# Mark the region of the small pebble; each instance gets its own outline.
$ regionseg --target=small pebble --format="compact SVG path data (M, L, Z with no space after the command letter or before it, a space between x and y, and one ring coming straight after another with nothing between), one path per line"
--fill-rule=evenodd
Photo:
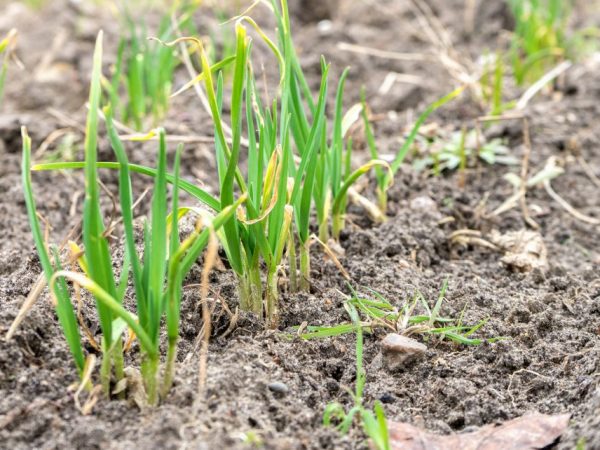
M331 20L325 19L320 21L319 21L317 25L317 28L320 34L327 35L325 34L330 34L333 28L333 24Z
M288 386L284 383L280 382L273 382L268 385L268 389L273 392L275 393L282 394L287 394L289 390Z
M410 207L412 210L424 212L437 212L437 205L434 200L427 196L419 196L414 198L410 202Z
M396 370L401 368L413 360L425 354L427 347L423 344L413 339L394 333L390 333L382 340L382 352L384 365L390 370Z
M395 397L391 394L386 392L382 395L379 398L380 401L385 404L390 404L395 402Z

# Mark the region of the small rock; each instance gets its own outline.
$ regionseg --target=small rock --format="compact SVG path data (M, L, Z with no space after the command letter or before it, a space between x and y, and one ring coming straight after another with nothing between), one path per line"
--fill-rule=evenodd
M284 395L288 393L289 389L287 385L285 383L281 382L272 382L267 386L269 390L275 393Z
M411 338L394 333L390 333L382 340L382 349L383 361L388 370L397 370L404 366L411 361L417 358L425 353L427 349L425 345Z
M410 202L410 209L417 211L433 211L437 210L437 205L434 200L427 196L419 196L414 198Z
M320 34L323 35L330 35L333 29L333 25L332 21L328 19L320 20L317 24L317 28Z
M427 196L418 196L410 200L409 206L412 211L418 212L433 218L437 219L441 218L441 214L435 201L431 198Z
M391 404L395 402L395 397L391 394L387 392L386 392L379 397L379 401L380 401L385 404Z

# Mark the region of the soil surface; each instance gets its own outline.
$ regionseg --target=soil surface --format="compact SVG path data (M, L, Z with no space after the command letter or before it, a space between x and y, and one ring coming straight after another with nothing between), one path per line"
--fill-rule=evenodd
M523 273L501 262L502 254L471 242L460 245L450 236L459 229L477 230L483 238L529 228L519 206L497 216L491 213L514 192L503 176L509 172L520 174L520 166L488 165L480 161L463 174L450 172L435 176L413 170L410 160L400 171L390 192L390 220L374 225L359 206L351 206L341 244L346 254L340 259L355 286L365 294L372 287L400 308L418 291L433 305L445 278L449 284L441 314L471 324L488 319L476 337L507 337L497 342L468 347L429 338L426 355L398 372L389 372L378 357L383 331L365 336L366 405L381 399L389 420L406 421L443 434L515 418L529 411L572 414L570 426L555 448L571 449L584 439L588 449L600 449L600 226L578 220L538 185L527 192L527 204L547 251L547 266ZM266 332L253 316L241 312L235 323L224 309L216 306L209 360L206 397L197 402L198 337L201 327L197 287L202 261L188 277L182 308L183 322L176 380L171 394L158 408L141 411L126 401L100 399L89 416L79 413L70 385L78 380L48 294L41 296L10 342L0 338L0 448L15 449L130 449L243 449L259 445L271 449L351 449L368 447L358 426L347 437L321 425L324 407L333 401L352 405L345 388L355 386L355 336L307 341L289 337L292 326L334 324L349 320L342 305L349 287L337 267L314 246L311 293L282 295L280 329ZM18 54L26 69L10 68L0 119L0 333L4 336L41 271L30 233L20 181L20 125L28 126L35 149L55 130L69 128L81 159L82 131L94 38L99 28L105 29L106 67L114 60L120 27L108 11L80 2L52 1L40 10L30 10L20 2L1 3L0 36L15 26L20 32ZM358 101L361 86L365 86L381 153L394 153L419 111L460 83L435 56L436 47L416 18L413 1L404 0L338 1L309 14L306 6L294 12L295 40L311 83L319 84L319 55L330 60L336 78L345 66L352 66L347 85L346 106ZM600 219L600 188L586 173L582 160L600 177L600 99L599 58L576 63L557 82L553 93L539 93L526 109L531 137L530 173L539 171L554 156L565 172L552 182L552 188L579 213ZM429 1L454 48L452 54L467 67L487 50L504 44L512 21L503 2L477 1L473 16L465 15L464 0ZM81 173L34 173L34 186L39 210L52 226L52 241L61 242L81 214L83 183ZM212 128L197 98L190 92L176 98L164 125L169 134L211 136ZM442 109L427 122L455 132L486 113L467 93ZM183 160L184 176L214 189L210 143L187 144ZM512 155L520 161L525 151L521 120L507 120L482 129L486 137L504 137ZM226 270L212 274L212 298L236 310L237 297L234 280ZM339 42L418 55L410 60L396 60L342 50ZM574 23L600 26L600 7L596 1L579 1ZM155 144L128 145L132 162L154 163ZM207 35L219 23L204 9L197 20ZM100 333L88 298L82 312L93 333ZM369 156L359 129L355 145L357 162ZM109 190L116 191L116 174L102 171L102 179ZM392 72L416 77L383 86ZM101 139L99 159L113 159L105 139ZM506 99L518 98L521 92L507 80ZM256 44L257 58L270 65L268 53ZM136 194L149 186L142 177L134 179ZM137 344L128 353L128 363L137 364ZM53 157L56 141L36 160ZM268 30L272 23L267 14L256 12ZM184 69L177 73L177 87L187 80ZM145 200L137 211L141 217L149 208ZM114 242L115 253L123 252L121 243ZM371 197L372 185L362 191Z

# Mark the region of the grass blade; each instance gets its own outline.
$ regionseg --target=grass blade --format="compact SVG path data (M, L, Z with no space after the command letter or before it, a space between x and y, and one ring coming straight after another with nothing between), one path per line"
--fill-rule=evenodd
M31 140L27 133L25 126L22 129L23 149L22 170L22 181L27 211L30 225L36 247L44 273L49 284L55 272L50 259L44 240L37 215L36 204L33 196L30 167L31 151ZM67 290L59 283L54 290L53 294L56 300L56 312L71 353L75 361L77 368L81 376L85 362L76 316L71 303Z

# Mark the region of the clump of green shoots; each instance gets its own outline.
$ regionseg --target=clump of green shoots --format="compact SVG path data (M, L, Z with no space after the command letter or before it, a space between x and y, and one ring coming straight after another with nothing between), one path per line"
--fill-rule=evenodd
M180 187L217 213L221 213L234 204L234 194L238 193L244 198L243 207L218 233L229 263L238 278L241 307L266 318L268 324L275 327L278 315L279 278L285 254L289 259L289 278L291 288L309 289L310 275L310 221L316 207L321 223L325 223L330 214L335 218L335 235L341 229L347 191L358 178L372 167L386 165L380 161L373 161L353 172L349 168L350 152L344 142L345 128L342 107L344 75L339 83L332 139L328 139L326 111L329 66L322 60L322 75L319 91L314 97L301 69L292 41L289 15L286 0L269 4L278 22L278 39L274 43L249 16L235 18L235 55L212 65L203 43L198 38L186 37L165 44L167 48L183 42L192 44L190 55L197 54L202 72L177 92L181 92L195 83L204 83L215 132L215 158L218 168L219 196L214 196L195 186L180 179ZM280 84L275 98L265 103L258 91L252 63L252 41L247 33L245 24L250 24L273 53L280 70ZM225 84L222 68L233 65L230 83L230 96L224 96ZM151 168L129 164L130 170L150 175L156 174ZM241 152L247 152L245 168L240 162ZM119 168L113 163L101 163L99 167ZM299 274L297 273L296 244L299 249ZM231 126L227 126L224 110L228 111ZM47 164L45 168L62 168L66 166ZM83 167L81 163L72 163L71 168ZM264 285L262 271L263 267L267 270ZM339 167L344 159L345 170ZM225 97L230 104L224 106ZM184 272L190 268L184 264Z
M155 127L164 118L168 111L173 82L174 73L180 61L174 49L161 45L157 40L149 40L147 27L130 17L130 13L126 13L126 24L129 36L121 38L117 53L117 57L110 80L104 80L104 86L116 117L140 131L147 126ZM160 22L157 35L160 40L169 40L175 37L170 12L165 14ZM184 5L180 26L184 26L188 22L192 12L198 7L194 4Z
M510 0L508 2L516 22L512 43L511 56L514 75L516 81L519 85L537 80L560 61L567 59L576 59L580 54L588 52L597 38L597 29L584 29L569 35L567 29L571 8L570 2L562 0Z
M377 191L378 205L382 213L387 213L387 192L392 182L395 175L399 169L418 135L419 130L430 115L443 105L460 95L464 89L464 86L455 90L431 104L425 109L417 119L399 150L398 150L389 166L390 170L385 172L380 166L375 168ZM375 139L372 127L369 120L365 93L364 88L361 94L363 108L362 109L362 116L364 124L367 144L373 160L381 160Z
M511 154L509 149L502 140L497 138L486 141L483 136L478 135L477 130L468 130L464 128L452 133L449 137L439 136L420 140L425 149L423 157L415 159L414 167L420 171L430 167L434 176L439 176L443 171L464 170L471 165L476 158L490 165L498 164L507 165L517 165L520 161Z
M236 19L236 46L231 85L231 99L228 109L231 119L231 139L226 138L223 114L223 76L219 75L215 81L212 72L223 66L224 62L210 66L208 54L199 40L191 38L199 50L202 72L193 82L203 81L215 127L215 155L218 165L220 189L220 208L229 203L235 190L248 194L243 214L225 226L220 236L229 261L239 280L241 306L258 314L264 311L268 324L277 324L278 275L286 247L290 260L290 286L308 289L310 273L310 219L316 203L319 217L324 217L327 206L319 207L327 186L336 186L333 204L340 215L343 210L340 199L362 172L342 174L338 163L341 159L342 96L345 74L339 82L335 124L337 139L327 140L325 107L327 96L329 66L323 60L320 88L316 99L311 93L297 58L292 41L287 2L283 0L280 4L272 2L271 6L279 23L277 44L271 41L251 18L243 16ZM280 67L279 95L269 104L264 104L257 90L251 56L251 42L243 23L249 23L272 51ZM247 176L243 176L239 161L242 145L242 131L247 129ZM298 241L301 277L297 280L296 237ZM261 284L261 262L266 266L266 289ZM333 170L339 170L337 175L331 175Z
M77 320L71 302L67 280L89 291L95 299L102 335L100 348L103 356L100 372L100 380L105 394L109 396L112 374L117 383L124 378L123 357L123 334L129 329L138 338L142 355L142 372L149 405L155 405L159 398L160 329L163 318L166 322L168 341L167 361L162 384L162 394L166 395L172 381L177 340L179 332L179 310L182 280L206 245L210 234L228 221L244 198L221 210L203 230L199 228L181 243L177 223L179 216L179 150L176 155L173 175L167 173L167 155L165 133L159 129L158 167L145 172L154 177L151 219L144 227L144 253L141 261L136 251L132 211L133 207L130 168L124 149L112 123L112 114L109 108L105 109L108 134L118 162L108 165L97 162L98 123L101 92L102 32L96 41L85 138L85 163L52 163L31 167L31 140L23 129L23 184L30 223L42 266L55 302L58 317L79 373L83 377L86 362ZM83 216L83 251L75 244L71 244L81 271L63 269L58 251L52 247L48 250L40 227L31 185L31 170L66 169L83 167L85 174L85 198ZM119 169L119 197L126 245L121 272L118 277L114 272L108 237L112 226L105 226L100 206L98 171L99 167L113 167ZM136 314L126 309L123 304L131 271L135 290ZM173 194L171 219L167 213L167 181L173 183Z
M356 372L355 391L347 390L354 402L353 406L346 412L344 406L338 402L334 402L330 403L326 406L323 418L323 424L326 426L331 426L334 420L338 422L337 428L342 433L346 434L350 429L356 416L359 419L364 431L378 450L391 450L387 423L384 410L380 401L375 401L373 412L364 406L363 394L366 381L366 373L363 363L363 329L360 323L360 318L357 309L350 303L346 303L346 308L352 320L356 336Z

